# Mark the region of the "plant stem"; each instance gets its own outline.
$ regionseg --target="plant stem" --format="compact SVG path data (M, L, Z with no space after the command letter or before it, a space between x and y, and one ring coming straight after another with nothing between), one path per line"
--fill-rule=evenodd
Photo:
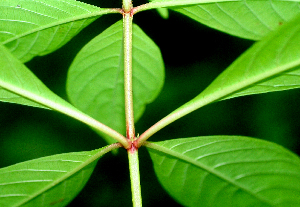
M123 0L122 3L124 12L127 13L129 13L131 11L132 7L132 0Z
M204 98L200 99L202 100L195 103L193 103L193 99L185 104L168 115L162 119L152 126L142 134L141 134L136 142L137 142L136 146L139 147L150 137L161 129L173 122L190 113L200 108L221 98L221 97L216 96L216 94L212 93L214 94L209 95Z
M198 102L200 103L196 106L193 105L189 107L181 107L178 109L177 109L162 119L152 126L142 134L139 137L137 141L137 147L141 147L146 140L154 134L166 126L175 121L197 109L209 103L210 99L208 96L207 101ZM215 101L213 100L213 98L211 102Z
M142 205L141 188L140 183L139 164L138 151L133 145L128 151L127 149L129 161L130 178L131 182L132 199L133 205L135 207L141 207Z
M131 147L127 149L129 162L129 166L131 185L132 197L133 207L141 207L142 205L141 189L140 185L139 164L138 151L134 142L136 138L135 136L134 119L133 105L132 84L132 22L133 18L132 13L132 0L123 0L123 30L124 52L124 81L125 103L126 127L126 133L129 143L131 143Z
M124 81L125 103L126 125L126 133L127 137L130 141L134 141L135 137L134 118L133 105L132 84L132 21L132 17L131 12L124 12L123 17L123 28L124 50Z

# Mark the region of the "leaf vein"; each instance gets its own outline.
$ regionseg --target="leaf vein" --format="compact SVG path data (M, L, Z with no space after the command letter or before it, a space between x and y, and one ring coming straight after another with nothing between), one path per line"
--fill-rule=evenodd
M54 180L46 179L44 180L26 180L13 182L5 183L0 183L0 186L11 185L19 184L30 183L34 183L47 182L51 182Z

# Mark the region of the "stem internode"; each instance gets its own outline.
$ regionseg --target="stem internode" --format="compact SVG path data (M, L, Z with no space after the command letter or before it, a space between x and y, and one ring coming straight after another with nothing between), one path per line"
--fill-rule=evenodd
M129 141L134 141L135 135L134 119L133 104L132 83L132 22L133 16L132 18L131 12L127 12L123 14L123 28L124 50L124 85L125 101L126 131L127 139L131 140Z

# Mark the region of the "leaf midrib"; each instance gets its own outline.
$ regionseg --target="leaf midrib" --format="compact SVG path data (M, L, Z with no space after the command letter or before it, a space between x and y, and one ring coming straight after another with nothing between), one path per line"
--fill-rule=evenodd
M166 1L162 1L156 0L158 1L150 1L149 3L143 4L139 6L135 7L135 9L134 13L140 12L141 11L159 8L163 8L180 7L186 7L195 5L206 4L220 3L227 2L241 2L241 0L204 0L196 2L192 0L188 0Z
M227 94L217 99L218 100L225 98L228 96L234 95L236 93L241 90L252 87L259 83L260 82L264 82L268 80L269 79L275 78L278 75L282 75L280 74L291 72L300 68L298 68L300 65L300 59L297 60L279 67L276 68L278 69L271 71L273 72L267 71L267 72L256 75L252 78L247 79L244 81L236 83L231 86L227 87L227 90L232 92L226 93L223 94ZM237 87L237 85L240 86L242 87Z
M169 115L181 114L178 116L182 117L182 115L187 114L206 105L217 101L224 100L228 97L233 98L236 96L230 97L239 91L252 87L261 82L264 82L272 78L281 74L291 72L295 70L299 69L300 63L300 59L296 60L279 66L274 69L268 70L264 73L257 74L250 78L244 79L246 80L239 81L233 84L223 88L220 90L212 92L208 92L211 90L209 86L201 93L193 99L188 102L176 110ZM261 45L261 48L268 43L267 41L266 43Z
M112 150L112 148L116 148L119 146L115 145L110 145L110 146L102 148L102 150L99 149L100 151L93 155L84 162L69 172L68 172L63 176L44 188L40 190L34 194L25 199L16 205L16 207L25 204L43 193L56 186L65 180L69 178L96 160L108 152Z
M194 159L180 153L156 144L155 143L145 142L144 146L145 146L152 149L166 154L176 158L194 166L202 169L209 173L214 175L219 178L243 190L247 193L251 195L264 203L265 203L272 206L273 205L272 201L266 199L258 195L253 193L251 190L232 179L223 174L208 166L194 160Z
M156 5L160 5L160 7L177 6L190 6L200 4L220 3L223 2L241 2L241 0L201 0L201 3L200 0L181 0L171 1L157 0L149 3L149 4L153 5L158 4Z
M44 25L28 31L21 34L15 36L15 37L8 39L1 43L4 45L9 43L26 36L30 35L34 33L48 29L54 27L72 22L86 19L99 16L106 14L113 13L119 13L119 11L112 9L101 9L103 10L98 12L94 12L87 14L79 15L75 17L72 17L61 20Z
M159 5L159 7L171 7L180 6L184 7L185 6L189 6L203 4L207 4L229 2L244 2L244 0L173 0L175 1L167 0L154 0L152 1L150 0L150 3L148 3L151 7L152 9L152 5ZM299 2L299 0L278 0L276 1L287 2ZM260 1L260 0L247 0L247 2ZM261 0L263 1L270 1L268 0ZM144 5L140 5L142 6L146 5L145 3Z

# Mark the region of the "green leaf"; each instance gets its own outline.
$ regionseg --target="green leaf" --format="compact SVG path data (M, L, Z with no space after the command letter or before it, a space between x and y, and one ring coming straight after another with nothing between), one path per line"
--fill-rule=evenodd
M8 0L0 0L0 42L4 45L19 59L23 62L29 61L31 59L35 56L48 54L56 50L68 42L71 38L77 34L85 27L102 15L108 13L112 13L113 11L109 9L103 9L74 0Z
M218 101L241 96L277 91L293 89L300 87L300 48L298 44L300 41L300 15L298 18L279 29L261 41L255 44L243 54L221 74L200 94L190 102L193 103L203 101L212 98Z
M300 88L300 47L298 46L300 41L300 15L293 20L282 25L260 41L255 44L232 64L201 93L193 99L171 113L150 128L139 137L139 146L151 136L158 131L176 120L208 104L218 101L240 96L292 89ZM150 2L148 5L142 6L141 10L150 8L152 4ZM169 4L164 6L171 6L172 2L177 2L177 1L168 0L170 1L161 1ZM178 1L178 5L183 5L185 1ZM283 1L287 3L295 3L296 1ZM187 3L197 1L188 0ZM252 2L265 2L263 0ZM161 2L158 0L154 2ZM267 1L270 3L274 1ZM247 0L242 1L247 2Z
M65 206L79 193L86 183L94 169L98 159L113 148L116 148L111 146L109 147L105 147L97 150L84 152L78 152L54 155L24 162L0 169L0 206L8 207L15 206L30 206L34 207L45 206Z
M81 110L119 132L125 134L124 83L124 62L122 40L122 21L119 21L110 27L86 45L79 53L76 57L69 70L67 82L67 91L71 102ZM163 62L159 48L155 44L137 25L133 25L133 89L134 113L136 122L139 119L144 111L146 105L154 100L162 88L164 80L164 67Z
M142 9L142 10L155 8L174 7L182 7L191 6L199 4L206 4L220 2L238 2L242 0L148 0L151 2L143 5L141 5ZM136 8L139 9L141 8Z
M252 0L237 0L233 1L215 0L190 0L186 1L178 0L153 0L148 7L152 7L153 5L166 7L170 7L170 9L185 15L201 23L218 30L240 37L248 39L258 40L260 39L286 22L294 18L300 13L299 0L289 1ZM180 7L173 7L178 6Z
M5 102L14 103L44 108L50 108L47 102L52 101L58 103L62 105L67 106L72 106L60 98L48 89L31 71L10 53L4 46L0 45L0 101Z
M123 136L106 126L83 113L69 103L64 100L55 94L44 85L33 73L4 47L5 46L0 45L0 101L20 104L44 108L53 109L67 115L80 121L88 125L93 128L97 131L99 130L112 136L120 142L126 147L127 141Z
M279 207L296 206L300 206L300 160L297 156L280 146L273 143L246 137L228 136L211 136L207 137L201 137L171 140L155 143L146 143L153 161L156 174L164 187L172 196L185 206L199 206L204 207L208 206L221 207L247 207L252 206L259 207L274 206Z
M260 41L256 43L244 53L211 83L204 91L194 98L168 115L140 136L141 143L147 139L153 134L167 125L193 111L211 103L218 101L236 97L255 94L300 88L300 49L299 45L300 39L300 16L292 21L287 23Z

